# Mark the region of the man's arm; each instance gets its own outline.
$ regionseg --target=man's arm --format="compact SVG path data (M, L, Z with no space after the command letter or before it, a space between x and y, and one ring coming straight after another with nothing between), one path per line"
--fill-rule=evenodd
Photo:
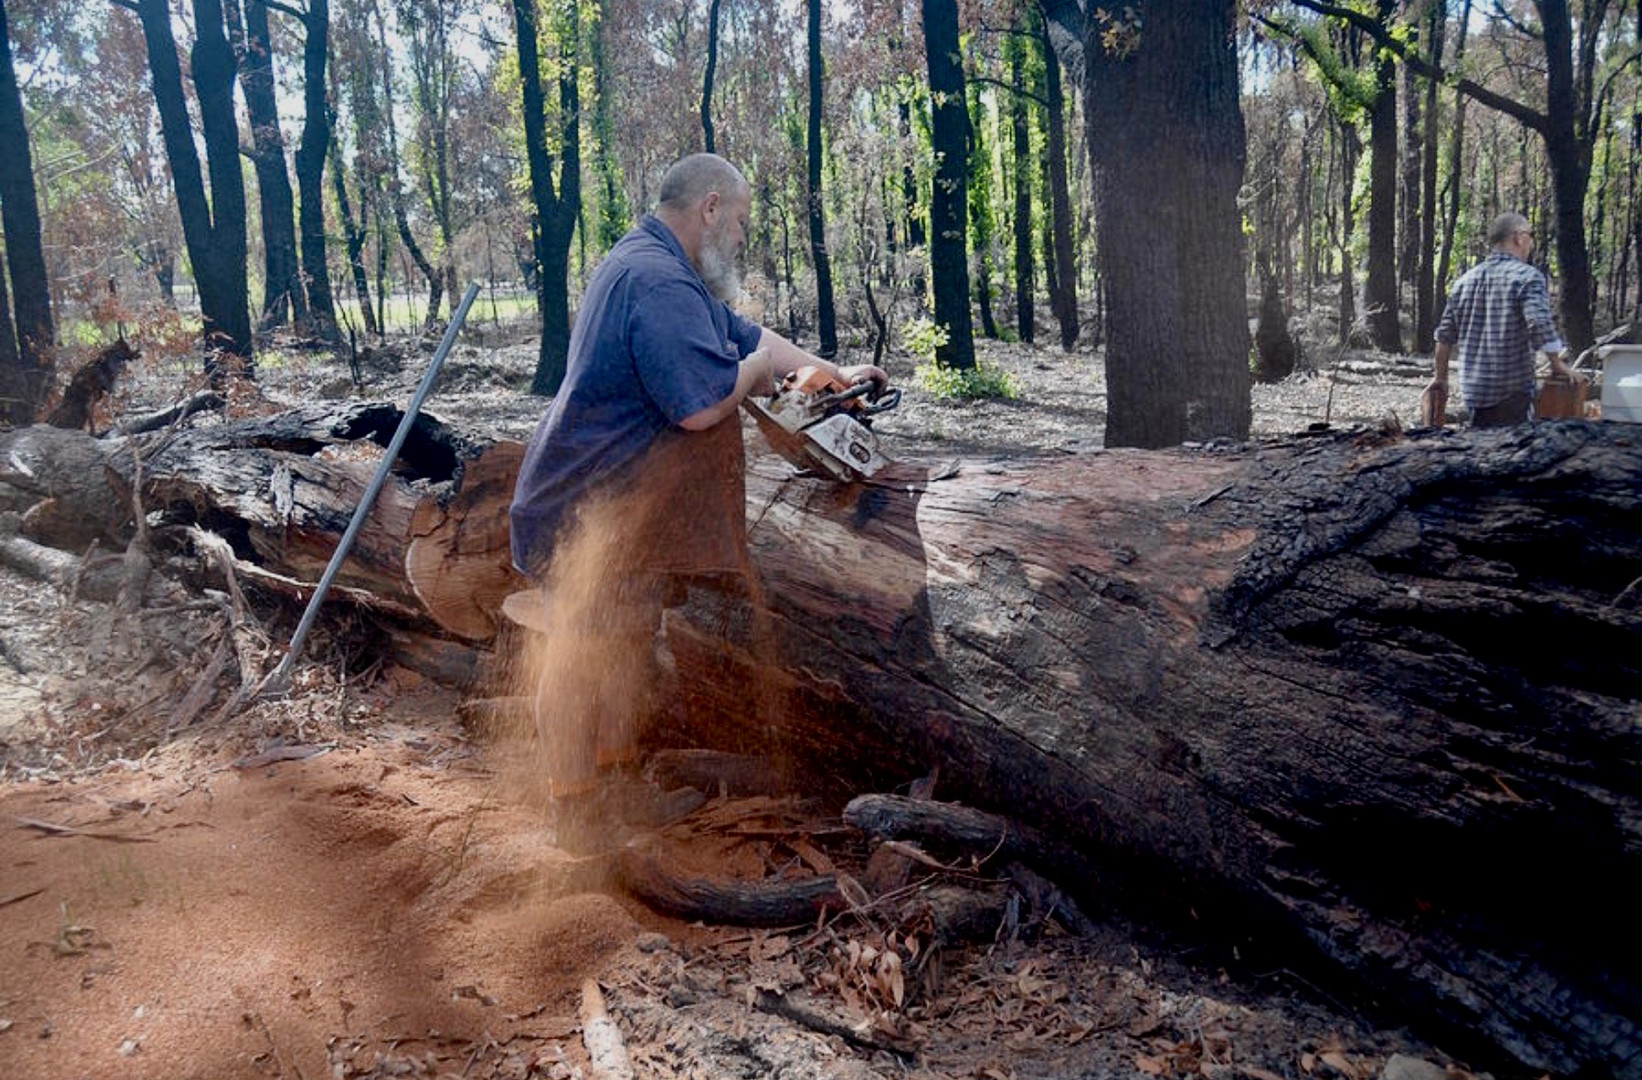
M761 347L740 361L736 381L731 393L718 402L679 421L679 425L688 431L703 431L732 415L743 399L754 392L767 392L774 378L774 363L769 349Z
M880 369L871 365L861 365L844 368L809 353L768 328L762 326L759 347L760 351L768 350L772 357L772 376L777 379L806 366L815 366L833 375L848 384L853 385L870 379L878 384L879 391L887 387L887 375Z
M690 431L702 431L730 416L746 397L755 393L768 393L773 382L804 366L815 366L849 384L872 380L882 389L888 384L887 374L871 364L844 368L809 353L768 328L760 327L759 347L741 361L735 386L731 393L719 402L680 421L680 426Z
M1434 372L1432 383L1446 387L1449 379L1448 372L1449 364L1452 352L1452 344L1439 340L1435 343L1434 356Z
M1569 363L1567 348L1557 331L1551 304L1548 283L1543 274L1536 274L1535 283L1526 290L1523 303L1523 316L1528 326L1531 345L1547 354L1553 374L1571 380L1578 378Z

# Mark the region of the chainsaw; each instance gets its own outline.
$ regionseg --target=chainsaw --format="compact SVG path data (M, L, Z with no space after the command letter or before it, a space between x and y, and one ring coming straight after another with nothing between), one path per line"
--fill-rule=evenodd
M876 384L870 381L849 385L816 367L807 365L784 377L770 397L749 396L744 403L775 452L801 469L812 469L840 481L867 480L889 464L870 425L873 417L899 405L901 389L892 389L869 401Z

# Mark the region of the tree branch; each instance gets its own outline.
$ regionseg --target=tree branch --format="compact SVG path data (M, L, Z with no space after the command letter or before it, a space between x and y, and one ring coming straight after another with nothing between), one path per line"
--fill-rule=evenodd
M994 86L1034 102L1046 108L1048 107L1048 103L1045 99L1030 91L1023 88L1019 88L995 78L979 75L968 76L968 82L974 84L985 84Z
M1601 131L1607 100L1615 78L1642 57L1642 50L1634 51L1608 73L1593 103L1589 131L1596 132Z
M1518 32L1533 40L1543 41L1543 33L1522 22L1506 9L1501 0L1494 0L1491 18L1504 22Z
M1342 19L1366 33L1380 46L1391 52L1417 74L1452 86L1481 104L1512 117L1530 129L1543 135L1550 123L1545 114L1495 92L1467 78L1454 76L1415 53L1393 36L1385 26L1372 17L1345 6L1320 0L1291 0L1295 5L1320 14Z
M308 16L307 12L276 0L263 0L267 8L285 13L306 24Z

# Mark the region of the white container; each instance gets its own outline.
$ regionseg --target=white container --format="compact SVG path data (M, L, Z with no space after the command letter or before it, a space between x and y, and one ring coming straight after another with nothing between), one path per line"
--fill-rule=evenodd
M1607 420L1642 423L1642 345L1620 345L1603 346L1598 352L1603 361L1601 396L1602 418Z

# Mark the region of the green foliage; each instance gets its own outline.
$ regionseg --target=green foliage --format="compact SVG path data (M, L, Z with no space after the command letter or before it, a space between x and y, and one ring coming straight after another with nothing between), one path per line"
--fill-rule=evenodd
M1314 22L1297 27L1297 36L1303 52L1310 61L1329 97L1331 107L1344 122L1355 124L1363 120L1378 96L1373 66L1356 67L1340 55L1324 20Z
M915 368L915 374L923 388L933 395L944 398L971 399L1015 399L1018 395L1018 388L1012 374L980 361L972 370L951 368L934 359Z
M1013 399L1018 396L1018 388L1012 375L994 366L978 362L974 369L954 369L936 360L936 352L950 340L947 328L926 318L920 317L908 322L902 329L902 339L908 349L923 361L915 366L915 377L926 391L938 397L960 399L1000 398Z
M902 329L902 339L907 349L926 362L933 362L937 351L950 340L947 328L927 318L921 317L909 321Z

